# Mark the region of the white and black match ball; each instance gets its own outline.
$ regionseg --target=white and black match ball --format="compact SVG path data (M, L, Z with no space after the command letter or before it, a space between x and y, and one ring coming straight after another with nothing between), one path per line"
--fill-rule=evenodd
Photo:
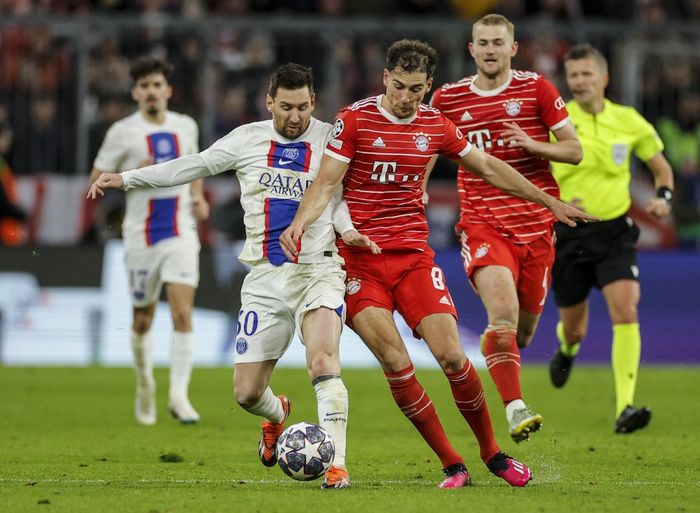
M278 439L276 448L277 452L278 463L283 472L295 480L306 481L316 479L324 475L333 462L335 454L335 446L331 436L325 429L316 424L301 422L288 427L283 432Z

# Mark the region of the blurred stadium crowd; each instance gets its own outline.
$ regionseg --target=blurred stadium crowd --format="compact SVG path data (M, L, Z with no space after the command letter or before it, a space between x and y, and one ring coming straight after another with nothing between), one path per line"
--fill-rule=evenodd
M135 109L130 96L129 66L132 59L147 52L167 59L174 65L172 110L191 114L200 124L202 149L240 124L269 117L264 105L269 70L281 62L296 61L314 67L318 99L317 117L327 120L344 104L382 91L381 77L385 45L400 37L416 37L430 42L438 51L441 59L435 84L451 81L474 71L465 46L470 37L471 20L487 12L500 12L515 22L520 49L514 67L540 72L555 83L565 97L568 93L563 76L562 58L572 44L587 41L602 50L611 61L610 98L636 106L657 128L666 145L666 154L676 173L677 191L673 202L680 243L697 247L700 237L700 55L694 50L700 42L700 0L446 0L0 0L0 179L9 167L17 178L61 175L86 180L92 162L108 126ZM454 171L444 162L435 177L453 185Z

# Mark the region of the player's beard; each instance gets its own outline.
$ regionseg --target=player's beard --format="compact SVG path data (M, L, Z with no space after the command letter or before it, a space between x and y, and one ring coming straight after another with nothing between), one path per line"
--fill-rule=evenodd
M308 127L309 123L305 124L301 123L298 125L290 127L289 125L283 126L281 130L278 130L279 133L288 139L296 139L304 133Z

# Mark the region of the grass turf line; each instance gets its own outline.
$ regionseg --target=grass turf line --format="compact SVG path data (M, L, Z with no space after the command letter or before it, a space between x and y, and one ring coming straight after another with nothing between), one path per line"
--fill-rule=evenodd
M194 369L190 398L204 420L197 426L181 426L167 416L167 369L157 369L159 423L153 427L137 426L133 420L133 370L109 368L0 368L0 387L4 411L0 419L0 509L4 512L213 512L236 511L287 512L302 509L314 512L405 512L444 511L454 508L472 511L560 511L673 512L697 511L700 503L700 441L695 433L700 420L700 411L688 401L700 385L700 374L695 367L644 367L640 373L637 405L648 404L654 412L649 428L630 435L613 435L613 383L610 368L578 366L564 390L553 390L544 367L526 366L523 370L523 386L527 402L545 417L544 428L528 443L515 445L508 437L504 414L489 376L482 374L497 436L503 450L531 465L536 479L525 489L513 489L489 473L479 459L477 444L452 402L447 382L439 371L418 370L418 375L434 401L453 444L465 458L475 484L466 490L437 490L441 465L394 404L380 370L345 370L343 374L351 398L348 433L348 464L355 487L347 490L320 491L319 482L299 483L285 477L278 468L265 469L257 459L258 420L232 402L230 369ZM303 369L278 369L272 379L273 391L290 395L295 404L290 422L316 421L315 396ZM183 457L180 463L160 461L166 453Z

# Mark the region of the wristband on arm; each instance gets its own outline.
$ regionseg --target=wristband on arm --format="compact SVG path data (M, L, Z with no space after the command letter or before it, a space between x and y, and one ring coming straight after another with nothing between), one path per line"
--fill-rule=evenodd
M673 196L673 192L669 187L663 186L661 186L656 189L656 197L658 198L665 199L667 202L671 202Z

